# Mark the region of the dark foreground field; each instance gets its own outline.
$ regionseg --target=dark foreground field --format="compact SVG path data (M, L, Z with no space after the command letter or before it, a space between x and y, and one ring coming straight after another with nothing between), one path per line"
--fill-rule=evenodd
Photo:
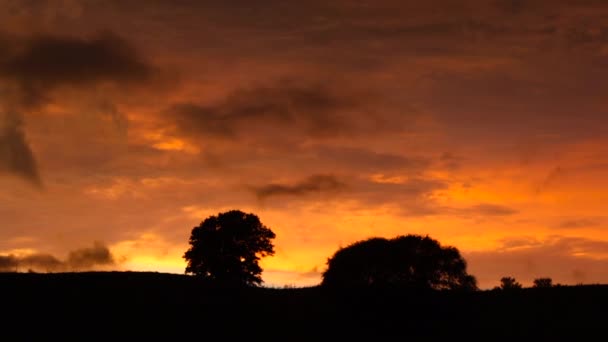
M81 340L100 339L112 341L159 339L225 340L230 341L237 339L294 341L298 340L316 341L323 340L400 340L419 341L438 340L459 341L482 340L486 341L507 340L513 341L588 340L605 341L608 337L608 285L566 286L544 289L526 289L514 292L482 291L475 293L409 293L401 291L353 291L327 292L319 288L285 289L254 288L241 290L212 288L190 277L170 274L127 272L103 273L29 274L0 274L0 289L2 293L2 328L5 338L0 335L0 341L41 340L34 336L45 336L44 340L76 339Z

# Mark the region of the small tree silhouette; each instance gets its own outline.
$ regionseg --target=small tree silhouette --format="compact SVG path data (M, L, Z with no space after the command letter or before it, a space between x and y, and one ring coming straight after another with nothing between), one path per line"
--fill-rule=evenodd
M223 284L233 286L258 285L262 283L261 274L262 270L258 263L261 257L274 254L274 247L271 241L276 236L269 228L262 224L257 216L253 214L247 214L237 209L206 218L199 226L193 228L189 241L191 248L185 252L184 257L188 263L185 272Z
M536 288L549 288L553 286L552 281L552 279L547 277L548 278L540 278L534 279L533 283L533 287Z
M514 277L502 277L500 281L501 281L500 289L505 290L510 290L521 289L522 285L518 282L516 280Z
M394 238L389 240L382 238L372 238L354 243L337 251L328 261L328 268L323 274L322 286L330 288L394 287L416 289L433 289L437 290L454 289L477 290L475 278L466 272L466 262L455 247L443 247L434 239L417 235L408 235Z

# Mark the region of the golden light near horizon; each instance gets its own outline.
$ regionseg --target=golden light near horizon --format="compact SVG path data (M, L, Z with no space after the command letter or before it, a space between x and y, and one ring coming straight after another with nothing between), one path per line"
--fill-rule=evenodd
M276 233L274 256L262 259L264 282L270 286L305 286L319 284L328 258L339 248L372 236L428 235L461 251L481 288L492 288L506 274L529 286L536 277L551 277L557 284L608 283L608 191L608 119L605 92L608 87L608 69L605 65L608 5L597 2L524 1L315 1L279 4L177 3L170 1L95 2L77 1L0 2L0 253L0 271L32 268L38 271L103 269L183 273L190 230L207 217L232 208L254 213ZM74 259L76 255L94 255L88 259Z

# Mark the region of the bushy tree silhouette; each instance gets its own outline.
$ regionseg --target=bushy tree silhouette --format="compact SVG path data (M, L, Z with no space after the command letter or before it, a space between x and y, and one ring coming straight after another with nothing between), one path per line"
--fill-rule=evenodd
M262 224L257 216L253 214L248 214L238 210L231 210L205 219L199 226L193 228L189 241L191 247L183 256L187 263L185 272L223 284L233 286L258 285L262 284L261 274L262 270L258 263L261 257L274 254L274 247L271 240L275 238L275 234L269 228Z
M354 243L344 248L339 249L327 262L328 268L323 274L322 286L330 288L355 288L376 287L381 288L392 287L418 289L453 290L473 290L477 289L475 277L466 273L466 262L455 247L442 247L439 242L427 236L407 235L391 239L379 238L372 238Z
M501 281L500 289L504 290L508 290L521 289L522 285L518 282L516 280L514 277L502 277L500 281Z
M553 286L551 278L538 278L533 280L533 287L536 288L549 288Z

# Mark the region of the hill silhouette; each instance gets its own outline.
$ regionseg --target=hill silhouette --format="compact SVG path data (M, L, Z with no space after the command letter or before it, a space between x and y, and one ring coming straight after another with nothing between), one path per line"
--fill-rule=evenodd
M548 288L528 288L516 291L443 292L366 289L333 291L318 287L281 289L258 287L235 289L221 288L191 276L143 272L87 272L43 274L0 273L0 288L3 294L4 336L18 336L7 340L31 340L36 334L43 334L47 339L66 338L116 340L152 338L166 338L170 340L191 336L205 340L214 337L223 339L282 340L382 340L390 337L413 341L444 340L562 340L566 338L579 339L593 333L603 334L608 304L608 285L564 286ZM22 325L30 329L16 329Z

